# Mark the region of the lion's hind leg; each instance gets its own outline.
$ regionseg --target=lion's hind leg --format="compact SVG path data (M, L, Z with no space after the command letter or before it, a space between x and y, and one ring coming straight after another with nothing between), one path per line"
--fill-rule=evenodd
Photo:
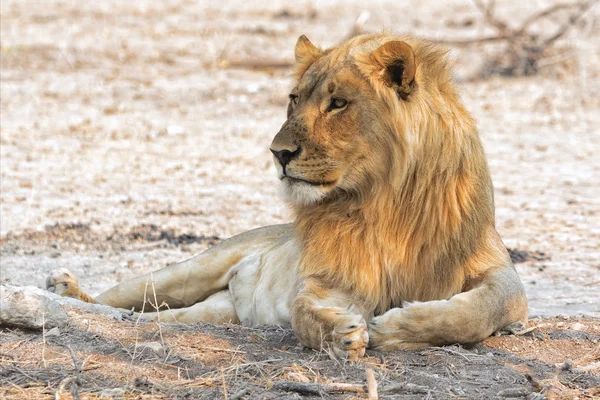
M143 321L157 321L169 323L183 323L208 322L217 324L226 323L240 323L234 304L233 299L229 290L223 290L212 295L204 300L189 307L175 309L163 308L157 312L146 312L153 309L152 305L146 304L143 312L133 314L132 319Z
M78 280L75 275L65 268L61 268L59 269L53 270L46 280L46 289L63 297L71 297L89 303L97 303L94 299L80 289Z

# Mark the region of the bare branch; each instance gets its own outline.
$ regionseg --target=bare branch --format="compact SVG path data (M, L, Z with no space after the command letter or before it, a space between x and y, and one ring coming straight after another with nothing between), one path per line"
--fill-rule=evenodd
M521 25L515 32L516 35L520 35L524 33L530 25L538 20L549 16L559 11L567 9L575 8L579 8L580 12L584 8L589 9L598 0L592 0L587 2L573 3L559 3L531 15L522 22Z
M377 382L375 376L374 371L370 368L366 368L366 377L367 383L368 399L371 400L378 400Z
M547 46L557 40L569 31L585 14L592 6L598 2L597 0L593 0L586 3L580 4L578 12L570 16L559 28L553 35L548 38L543 42L543 46Z
M506 36L511 31L507 23L497 18L494 14L495 0L489 0L486 6L482 0L473 0L474 5L475 5L484 17L484 22L492 26L500 32L502 36Z
M337 383L324 384L318 383L308 383L288 381L276 381L273 386L273 390L287 391L310 395L321 395L335 393L366 393L364 385L357 384Z

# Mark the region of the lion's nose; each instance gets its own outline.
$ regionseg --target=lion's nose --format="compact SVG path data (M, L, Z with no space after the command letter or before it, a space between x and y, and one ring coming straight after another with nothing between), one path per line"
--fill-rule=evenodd
M270 150L277 159L283 168L291 161L296 158L297 158L301 151L301 147L297 147L294 151L291 151L287 149L280 150L276 150L272 148Z

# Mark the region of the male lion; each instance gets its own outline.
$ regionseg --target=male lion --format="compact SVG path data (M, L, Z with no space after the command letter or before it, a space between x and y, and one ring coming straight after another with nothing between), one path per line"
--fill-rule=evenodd
M454 89L444 51L427 42L408 37L393 37L386 35L356 36L340 46L321 51L302 35L295 48L297 82L290 95L287 119L271 145L283 192L296 218L293 224L266 227L235 236L191 259L159 270L152 275L158 303L168 303L170 310L160 312L161 321L196 322L239 322L248 325L291 323L300 343L315 349L331 349L334 356L351 359L363 356L367 346L380 350L409 349L433 345L476 342L513 323L527 320L527 302L522 284L495 228L492 184L475 122L465 109ZM80 291L75 277L64 269L53 272L46 283L49 289L58 293L121 308L142 308L150 274L127 281L101 294L94 300ZM144 320L156 319L156 313L143 313ZM146 297L154 299L150 289Z

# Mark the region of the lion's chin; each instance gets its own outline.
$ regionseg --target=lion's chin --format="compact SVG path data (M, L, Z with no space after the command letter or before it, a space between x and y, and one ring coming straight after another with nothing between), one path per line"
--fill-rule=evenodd
M322 201L331 190L334 185L329 183L325 184L320 184L285 176L281 180L280 190L283 198L289 203L306 206L316 204Z

